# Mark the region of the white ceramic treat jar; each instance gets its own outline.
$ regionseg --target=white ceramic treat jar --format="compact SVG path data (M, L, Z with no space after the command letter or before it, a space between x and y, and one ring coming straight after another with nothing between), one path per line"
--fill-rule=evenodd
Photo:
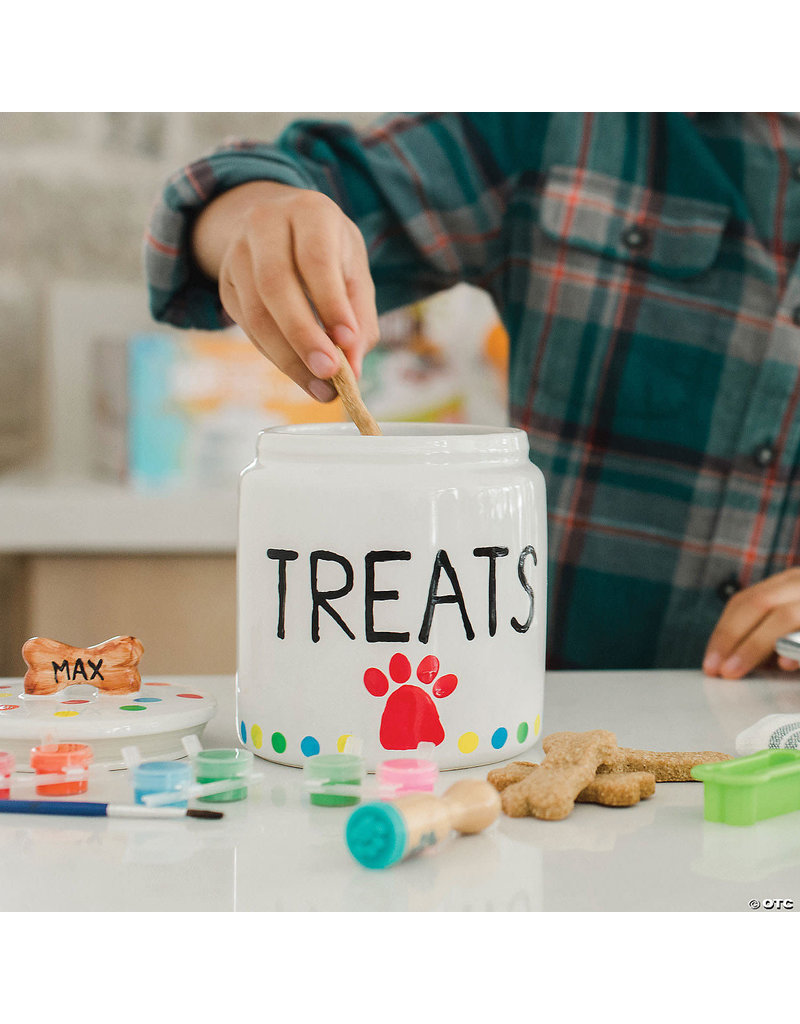
M237 573L238 581L237 724L243 744L261 758L300 767L310 755L342 751L349 737L360 741L369 772L385 759L420 748L444 770L488 764L511 758L532 745L541 730L544 678L547 549L545 487L542 473L530 462L527 434L514 428L407 423L382 425L383 436L361 436L351 424L302 425L271 428L259 434L256 460L241 474Z

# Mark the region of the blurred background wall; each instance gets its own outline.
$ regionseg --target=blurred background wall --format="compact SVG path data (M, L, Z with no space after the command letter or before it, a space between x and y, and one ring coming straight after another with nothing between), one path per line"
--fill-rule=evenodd
M300 117L343 119L364 127L377 115L369 113L30 113L0 113L0 393L0 471L25 464L42 451L43 366L47 334L46 312L49 289L57 279L142 283L142 238L151 204L167 177L179 167L220 144L229 135L270 140L287 124Z
M52 286L60 280L133 284L143 288L142 238L151 204L167 177L179 167L219 145L228 136L271 139L297 117L343 119L364 127L377 115L369 113L15 112L0 114L0 410L0 473L29 467L44 456L46 411L45 367L49 337L48 306ZM78 576L69 573L69 560L54 551L48 559L4 554L0 546L0 676L24 673L18 647L26 632L71 627L58 614L39 614L41 600L74 610L73 621L88 617L82 603L57 600L58 584L49 577L67 575L67 587L87 589L87 579L109 571L123 589L129 574L106 559L97 564L81 557ZM170 567L163 558L154 563L131 562L148 581L161 579L169 590L188 568L182 558ZM230 615L222 625L225 653L210 668L231 670ZM225 559L215 574L213 563L205 571L225 582L224 596L229 599L233 586L230 559ZM94 617L98 627L125 632L132 629L111 612ZM160 672L179 669L180 659L163 658L151 667ZM103 636L75 635L62 638L75 644L101 642ZM35 581L43 572L49 578L41 585Z
M378 114L371 113L33 113L0 113L0 601L0 676L24 675L20 646L29 635L47 636L77 646L91 646L119 634L138 635L145 647L144 674L231 673L235 670L236 476L252 457L257 430L274 423L346 416L314 402L261 358L243 337L218 340L171 331L149 320L142 266L142 241L152 203L172 172L235 136L271 140L298 117L344 120L364 129ZM461 284L443 295L382 318L382 343L366 360L362 389L378 419L504 422L504 335L488 295ZM139 380L151 381L154 352L160 372L170 362L187 394L170 393L169 408L139 410L137 423L168 423L178 409L185 443L159 477L131 473L133 354L139 356ZM201 393L199 383L215 376L229 387L234 365L261 403L246 411L244 398ZM150 429L150 450L133 452L146 468L163 456L162 434ZM110 479L95 475L98 454L112 463ZM103 349L97 335L121 334ZM216 401L216 420L201 414Z

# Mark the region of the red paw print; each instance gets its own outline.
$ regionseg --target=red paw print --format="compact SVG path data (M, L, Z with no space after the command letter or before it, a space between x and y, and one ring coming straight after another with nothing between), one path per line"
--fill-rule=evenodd
M427 692L416 685L407 683L411 676L411 664L405 655L398 653L390 659L389 674L394 683L402 684L387 699L381 720L380 741L385 750L405 750L416 749L420 743L431 742L436 746L442 742L445 734L433 701ZM456 688L459 679L452 673L437 677L439 670L439 661L434 655L428 655L421 660L416 671L417 679L423 684L430 687L434 698L448 697ZM364 672L364 685L372 696L383 697L388 693L390 684L384 672L377 668L371 667Z

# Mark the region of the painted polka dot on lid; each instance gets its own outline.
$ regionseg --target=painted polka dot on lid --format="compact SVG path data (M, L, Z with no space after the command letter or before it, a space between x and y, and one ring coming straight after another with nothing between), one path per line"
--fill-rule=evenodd
M136 704L132 704L130 705L123 705L119 707L119 710L128 711L144 711L148 709L142 705Z
M8 711L18 709L20 705L4 704L0 706L0 711Z
M152 703L161 702L162 698L152 697L142 697L138 698L135 698L135 702L140 703Z
M194 693L180 693L175 696L184 698L195 699L202 699L202 695Z
M54 713L54 717L62 717L62 718L78 716L80 712L72 711L60 711Z
M274 732L271 737L271 743L274 750L278 753L282 753L286 750L287 742L285 736L279 732Z
M300 745L302 754L309 757L319 754L320 750L320 745L317 739L311 736L305 736Z
M502 748L506 743L508 736L507 728L499 727L493 734L491 738L491 744L493 748L498 749Z
M62 704L69 705L73 705L91 703L86 699L73 699L67 700L61 702Z

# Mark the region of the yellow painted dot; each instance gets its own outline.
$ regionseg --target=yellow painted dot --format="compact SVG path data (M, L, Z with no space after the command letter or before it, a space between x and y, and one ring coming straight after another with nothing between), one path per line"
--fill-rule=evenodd
M541 719L540 715L537 715L534 722L534 736L538 736L541 728Z
M73 711L60 711L54 713L54 717L71 717L76 716L80 713Z
M250 732L252 743L257 749L261 748L263 741L263 735L261 727L255 723L251 728Z
M343 734L338 738L337 743L337 751L343 754L347 742L350 738L350 734Z
M466 732L459 738L458 743L459 750L464 753L469 753L475 750L479 743L479 738L477 734L473 732Z

